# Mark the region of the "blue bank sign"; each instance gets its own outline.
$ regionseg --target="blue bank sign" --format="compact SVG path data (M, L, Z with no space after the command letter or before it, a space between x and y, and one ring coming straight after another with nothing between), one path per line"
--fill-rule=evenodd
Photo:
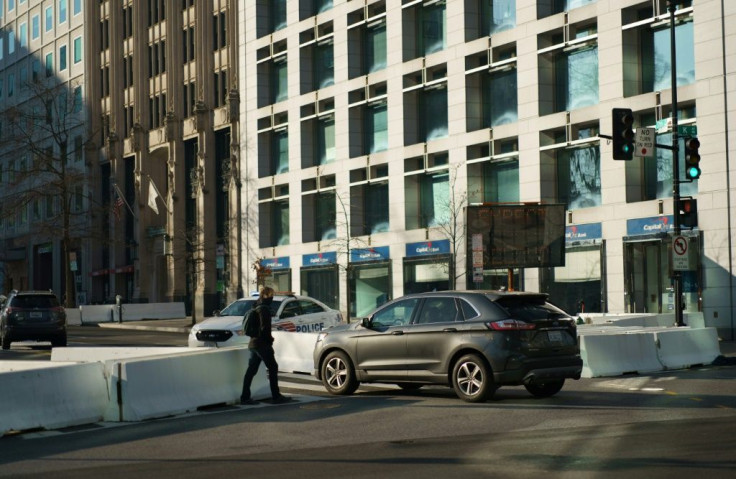
M387 260L390 258L389 247L385 246L380 247L352 249L350 252L350 262L355 263L359 262Z
M450 244L449 240L440 240L438 241L430 241L407 244L406 247L406 256L411 257L431 255L446 254L450 254Z
M631 219L627 220L627 235L630 236L666 233L674 231L674 219L672 215L667 215L665 216L659 216L644 218Z
M313 254L303 255L303 267L315 266L319 266L335 264L337 261L336 252L325 252Z
M571 225L566 227L565 236L565 241L567 245L577 242L588 242L601 239L602 237L602 228L601 223L594 223L590 224Z
M290 268L290 257L280 257L278 258L265 259L261 260L261 266L273 270L286 269Z

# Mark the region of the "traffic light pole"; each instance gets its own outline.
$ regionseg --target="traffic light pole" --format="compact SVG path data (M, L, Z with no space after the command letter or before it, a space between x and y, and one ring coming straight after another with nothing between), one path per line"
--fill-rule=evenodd
M678 115L677 82L676 53L675 22L675 11L676 9L675 0L667 0L667 5L670 16L671 65L671 80L672 102L671 119L672 117L672 159L673 181L673 203L674 233L675 237L680 236L681 232L680 215L680 183L679 160ZM675 310L675 325L679 327L684 326L683 315L681 271L673 271L674 306Z

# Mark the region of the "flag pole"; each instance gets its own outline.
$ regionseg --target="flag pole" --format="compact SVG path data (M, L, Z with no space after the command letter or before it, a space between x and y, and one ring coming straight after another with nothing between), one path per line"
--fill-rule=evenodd
M133 211L127 200L119 188L116 183L113 183L113 187L117 193L120 198L121 198L133 217L136 218L136 216Z

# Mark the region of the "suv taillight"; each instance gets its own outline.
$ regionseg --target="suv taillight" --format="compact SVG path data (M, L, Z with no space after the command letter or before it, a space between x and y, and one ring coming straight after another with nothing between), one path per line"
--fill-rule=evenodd
M535 323L527 323L522 321L511 319L507 319L484 323L489 329L497 331L511 331L532 330L536 328Z
M58 307L51 308L51 316L53 320L65 319L65 311L63 307L60 306Z

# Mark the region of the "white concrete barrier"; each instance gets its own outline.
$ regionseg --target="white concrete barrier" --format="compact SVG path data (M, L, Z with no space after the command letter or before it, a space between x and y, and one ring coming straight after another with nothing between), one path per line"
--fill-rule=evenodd
M66 317L67 321L67 325L81 325L81 314L79 308L65 308Z
M168 302L166 303L131 303L122 305L123 312L122 313L123 321L129 321L151 319L177 319L187 317L184 302Z
M662 370L662 366L658 358L653 332L632 331L624 334L618 334L603 332L593 332L589 334L580 334L579 338L583 365L582 377L586 378L621 375L627 373L644 373Z
M80 324L92 324L102 322L113 322L113 311L114 305L83 305L79 307L80 317Z
M102 421L108 401L107 387L102 365L98 363L78 364L46 363L44 368L29 364L24 366L2 364L0 379L2 386L0 390L0 435L13 431L21 431L36 428L53 429Z
M299 333L280 331L273 331L274 341L274 345L275 355L280 371L289 372L299 372L312 374L314 368L312 356L317 337L319 333Z
M243 377L249 356L247 348L235 347L218 349L200 348L173 356L121 360L113 372L112 383L120 385L119 412L118 421L137 421L185 413L195 410L199 407L238 402L240 397ZM265 367L261 366L251 388L251 398L262 399L271 397Z
M718 339L717 328L701 328L697 329L685 328L678 328L654 332L659 360L665 369L681 369L699 365L711 364L721 354Z
M150 319L177 319L186 317L186 312L184 302L166 302L164 303L126 303L122 305L122 322ZM108 305L83 305L79 307L79 324L91 324L109 322L116 322L120 321L119 312L116 305L106 304ZM68 315L74 310L67 310Z
M52 349L51 358L51 362L102 362L114 360L154 356L171 355L192 351L192 349L187 347L63 347Z

